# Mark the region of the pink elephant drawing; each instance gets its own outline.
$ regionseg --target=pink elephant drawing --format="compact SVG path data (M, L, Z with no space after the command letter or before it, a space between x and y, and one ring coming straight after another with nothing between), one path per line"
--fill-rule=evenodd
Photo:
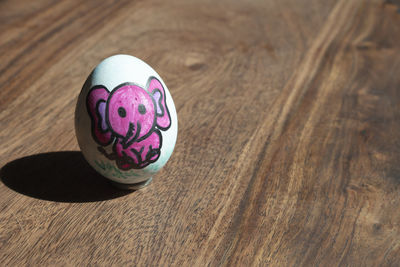
M150 77L146 86L146 90L139 86L130 82L121 84L109 92L106 87L101 85L92 87L87 96L87 109L92 122L92 135L94 139L99 145L98 150L110 160L115 160L118 167L122 170L137 169L141 169L154 162L159 158L162 145L162 136L160 130L166 131L171 125L171 118L166 103L165 91L160 81L154 77ZM104 147L113 144L112 149L113 153L107 153Z

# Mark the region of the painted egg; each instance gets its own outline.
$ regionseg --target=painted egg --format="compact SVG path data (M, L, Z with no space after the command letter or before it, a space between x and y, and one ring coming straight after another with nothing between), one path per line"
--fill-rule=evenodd
M148 184L153 176L165 165L172 153L176 142L178 126L176 110L170 92L161 78L148 64L137 58L127 55L116 55L105 59L94 69L87 79L79 95L75 112L75 127L77 139L82 152L88 163L98 172L105 177L113 181L119 187L136 189Z

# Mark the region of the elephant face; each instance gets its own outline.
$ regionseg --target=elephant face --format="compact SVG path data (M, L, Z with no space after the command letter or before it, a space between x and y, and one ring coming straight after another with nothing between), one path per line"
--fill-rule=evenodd
M136 140L140 140L151 132L155 125L156 119L156 107L157 103L154 99L153 96L137 85L125 85L114 90L108 98L106 110L106 120L107 120L111 130L117 137L121 138L123 144L130 144Z

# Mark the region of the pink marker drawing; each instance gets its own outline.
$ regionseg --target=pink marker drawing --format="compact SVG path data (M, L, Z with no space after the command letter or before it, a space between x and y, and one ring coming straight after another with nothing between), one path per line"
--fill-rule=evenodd
M162 145L162 135L160 130L165 131L171 126L171 118L166 103L165 91L160 81L154 77L150 77L145 89L135 84L127 82L119 85L110 92L105 86L99 85L92 87L87 96L86 103L88 112L92 122L91 126L92 130L92 135L97 144L99 144L98 150L106 157L111 160L115 160L118 167L122 170L137 169L141 169L154 162L159 158ZM112 144L112 153L107 153L104 147Z

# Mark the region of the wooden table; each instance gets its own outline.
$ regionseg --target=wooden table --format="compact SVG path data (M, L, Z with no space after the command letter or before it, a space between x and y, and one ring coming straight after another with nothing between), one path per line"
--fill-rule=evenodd
M400 266L400 1L325 0L203 1L17 1L5 0L0 2L0 120L1 124L0 243L0 266L94 265L157 266L290 266L295 265L344 266ZM76 141L74 129L74 110L78 94L88 74L103 58L120 53L135 55L150 64L163 78L173 95L179 118L178 141L172 158L147 188L133 192L119 191L92 170L84 160Z

